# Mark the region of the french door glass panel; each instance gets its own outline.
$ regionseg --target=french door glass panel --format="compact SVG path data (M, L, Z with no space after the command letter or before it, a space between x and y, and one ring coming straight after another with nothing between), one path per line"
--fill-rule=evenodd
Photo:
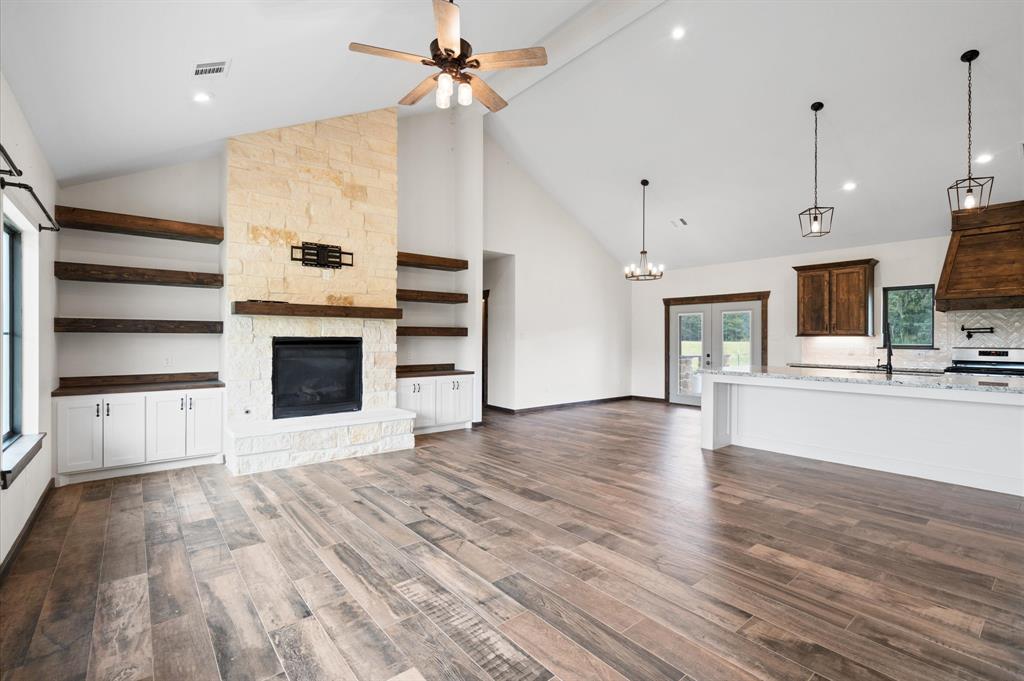
M722 332L721 341L721 364L722 368L743 369L750 369L753 348L752 335L752 312L748 310L721 311Z
M681 394L699 393L699 386L695 386L694 382L700 380L697 371L701 368L704 352L704 315L701 311L678 314L679 334L679 368L678 389Z

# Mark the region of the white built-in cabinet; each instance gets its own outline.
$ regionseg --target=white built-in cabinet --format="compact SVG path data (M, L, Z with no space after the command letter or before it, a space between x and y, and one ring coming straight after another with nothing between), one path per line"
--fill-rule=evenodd
M61 397L56 399L58 473L71 473L167 461L221 453L223 391L216 388L191 391L163 391L84 396Z
M415 429L451 426L460 427L473 420L473 379L471 375L447 375L432 377L411 377L398 379L398 407L416 412Z

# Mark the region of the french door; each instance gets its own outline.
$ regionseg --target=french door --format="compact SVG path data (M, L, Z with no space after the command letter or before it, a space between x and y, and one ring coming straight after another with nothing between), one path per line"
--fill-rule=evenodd
M699 405L701 396L701 375L697 373L700 369L715 367L741 369L761 365L761 301L745 301L741 302L670 306L669 311L669 398L672 403Z

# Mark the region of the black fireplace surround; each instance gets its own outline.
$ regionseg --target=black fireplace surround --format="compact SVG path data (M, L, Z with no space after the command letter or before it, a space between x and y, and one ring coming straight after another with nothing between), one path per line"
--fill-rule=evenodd
M273 419L361 410L362 404L362 338L342 338L274 337L273 343L272 387L273 399Z

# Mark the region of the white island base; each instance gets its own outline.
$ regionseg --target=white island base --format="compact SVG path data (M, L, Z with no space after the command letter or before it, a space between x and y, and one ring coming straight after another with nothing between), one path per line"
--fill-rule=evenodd
M761 368L743 372L703 372L701 446L712 450L735 445L1024 496L1024 382L1019 379L987 379L979 377L892 377L782 368Z

